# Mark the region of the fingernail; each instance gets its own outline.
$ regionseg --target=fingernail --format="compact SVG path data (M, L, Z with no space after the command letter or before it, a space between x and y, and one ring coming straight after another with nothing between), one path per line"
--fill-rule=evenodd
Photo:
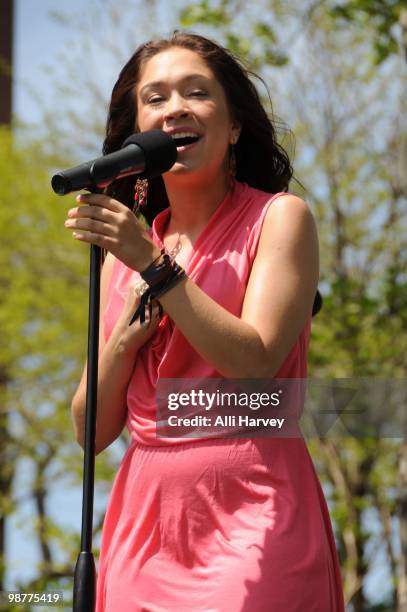
M82 195L80 194L76 196L76 201L78 201L78 202L82 200Z

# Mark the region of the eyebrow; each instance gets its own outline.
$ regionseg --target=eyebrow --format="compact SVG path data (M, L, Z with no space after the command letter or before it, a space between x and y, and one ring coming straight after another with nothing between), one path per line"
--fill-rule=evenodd
M148 83L140 90L139 95L141 95L147 91L154 88L159 87L165 86L167 83L164 81L154 81L149 83ZM202 74L196 73L198 74L191 74L184 77L180 79L182 83L183 82L186 82L194 80L199 78L203 79L207 81L208 77Z

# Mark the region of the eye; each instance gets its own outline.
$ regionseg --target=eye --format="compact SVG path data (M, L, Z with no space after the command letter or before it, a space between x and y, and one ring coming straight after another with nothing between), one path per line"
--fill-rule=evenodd
M165 99L161 96L155 95L148 98L147 103L148 104L157 104L164 100Z
M202 90L200 90L196 89L196 90L191 91L190 95L194 96L195 97L204 97L207 95L206 91Z

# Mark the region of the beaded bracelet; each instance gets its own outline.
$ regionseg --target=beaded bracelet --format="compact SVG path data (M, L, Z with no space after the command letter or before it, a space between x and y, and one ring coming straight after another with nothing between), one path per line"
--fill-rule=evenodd
M140 316L140 324L145 323L145 311L147 304L149 309L150 319L152 314L152 304L153 300L161 296L185 277L185 272L163 249L160 254L140 275L148 287L141 296L140 303L129 324L133 324ZM159 309L159 316L162 316L163 311L160 303L158 301Z

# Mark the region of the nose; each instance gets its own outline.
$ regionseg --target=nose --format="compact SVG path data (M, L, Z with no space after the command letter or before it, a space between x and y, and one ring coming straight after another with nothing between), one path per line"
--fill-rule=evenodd
M177 93L173 93L168 100L164 112L164 119L167 120L180 117L187 117L190 113L190 111L185 100L182 96Z

